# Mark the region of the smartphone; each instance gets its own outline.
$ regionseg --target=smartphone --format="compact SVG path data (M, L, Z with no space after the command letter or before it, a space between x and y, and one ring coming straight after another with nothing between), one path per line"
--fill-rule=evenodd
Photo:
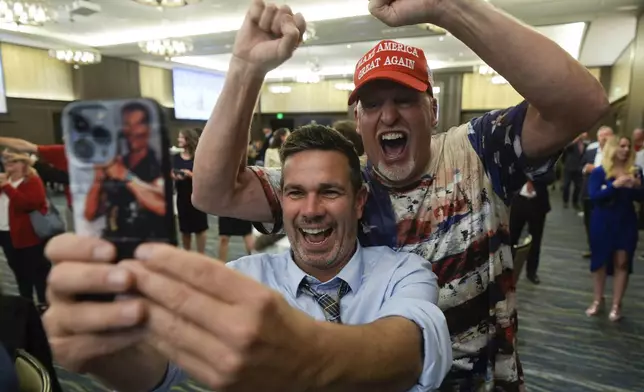
M176 177L181 178L185 177L185 173L182 170L178 169L173 169L173 173Z
M137 246L144 242L161 242L177 245L177 240L172 200L173 184L171 179L170 146L166 122L160 107L155 101L148 99L127 99L100 101L75 101L66 106L62 114L62 122L66 154L68 159L73 212L76 234L101 237L113 243L117 250L117 261L132 257ZM114 299L109 295L88 295L82 299L103 301Z

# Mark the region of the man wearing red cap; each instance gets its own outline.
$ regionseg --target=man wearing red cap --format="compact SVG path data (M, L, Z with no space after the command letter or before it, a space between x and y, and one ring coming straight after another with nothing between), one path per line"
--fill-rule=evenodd
M359 238L363 245L387 245L397 250L414 252L432 262L441 287L439 304L447 319L452 337L454 362L441 391L522 391L523 375L516 351L516 314L509 227L509 202L528 178L535 179L550 170L560 150L582 132L593 126L609 107L603 88L584 68L555 43L481 0L370 0L369 11L390 27L428 23L443 27L468 46L501 75L526 99L523 103L509 109L491 112L442 134L431 136L437 121L437 103L432 94L432 81L423 50L393 41L382 41L358 60L354 76L355 89L350 95L349 104L355 103L355 116L369 162L363 173L370 190ZM239 166L244 159L253 110L266 74L292 56L303 28L287 6L279 8L256 0L250 9L262 8L261 17L247 19L237 36L224 90L203 133L195 159L193 203L209 213L262 222L280 223L281 210L279 188L280 170Z

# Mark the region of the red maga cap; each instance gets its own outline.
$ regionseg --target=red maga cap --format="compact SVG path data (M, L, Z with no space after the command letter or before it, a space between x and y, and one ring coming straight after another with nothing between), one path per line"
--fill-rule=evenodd
M389 40L383 40L368 52L358 61L354 75L354 83L355 87L349 98L349 106L357 100L357 92L363 85L372 80L379 79L387 79L420 91L427 91L431 86L429 70L426 58L422 49Z

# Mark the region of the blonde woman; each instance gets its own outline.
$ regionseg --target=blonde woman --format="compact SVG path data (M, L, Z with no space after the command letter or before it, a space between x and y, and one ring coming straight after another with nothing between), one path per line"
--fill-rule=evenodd
M289 129L285 128L280 128L274 132L269 148L266 151L264 161L264 166L269 167L280 168L281 164L279 155L279 151L283 143L286 139L290 133Z
M17 282L20 295L32 301L34 289L40 306L44 307L46 303L46 280L50 269L50 265L43 255L44 249L44 242L35 233L29 214L34 211L47 212L46 194L43 183L32 167L32 162L29 155L4 151L2 155L2 161L5 169L5 173L0 173L0 245L3 249L9 266L14 273Z
M608 318L614 322L620 320L622 316L621 309L622 301L628 282L628 277L632 270L633 256L638 242L638 224L633 201L644 199L641 170L634 165L634 153L630 139L626 137L613 137L606 142L601 165L591 172L588 184L588 193L593 206L590 223L591 268L594 290L594 301L586 311L587 316L594 316L600 312L604 304L604 288L607 275L614 277L612 305Z

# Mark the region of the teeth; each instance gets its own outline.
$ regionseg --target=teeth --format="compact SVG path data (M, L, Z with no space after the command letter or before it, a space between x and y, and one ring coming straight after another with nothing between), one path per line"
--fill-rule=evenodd
M389 132L391 133L386 133L381 135L381 139L384 140L394 140L403 138L406 136L402 133L398 132Z
M300 229L306 234L314 235L322 233L328 229Z

